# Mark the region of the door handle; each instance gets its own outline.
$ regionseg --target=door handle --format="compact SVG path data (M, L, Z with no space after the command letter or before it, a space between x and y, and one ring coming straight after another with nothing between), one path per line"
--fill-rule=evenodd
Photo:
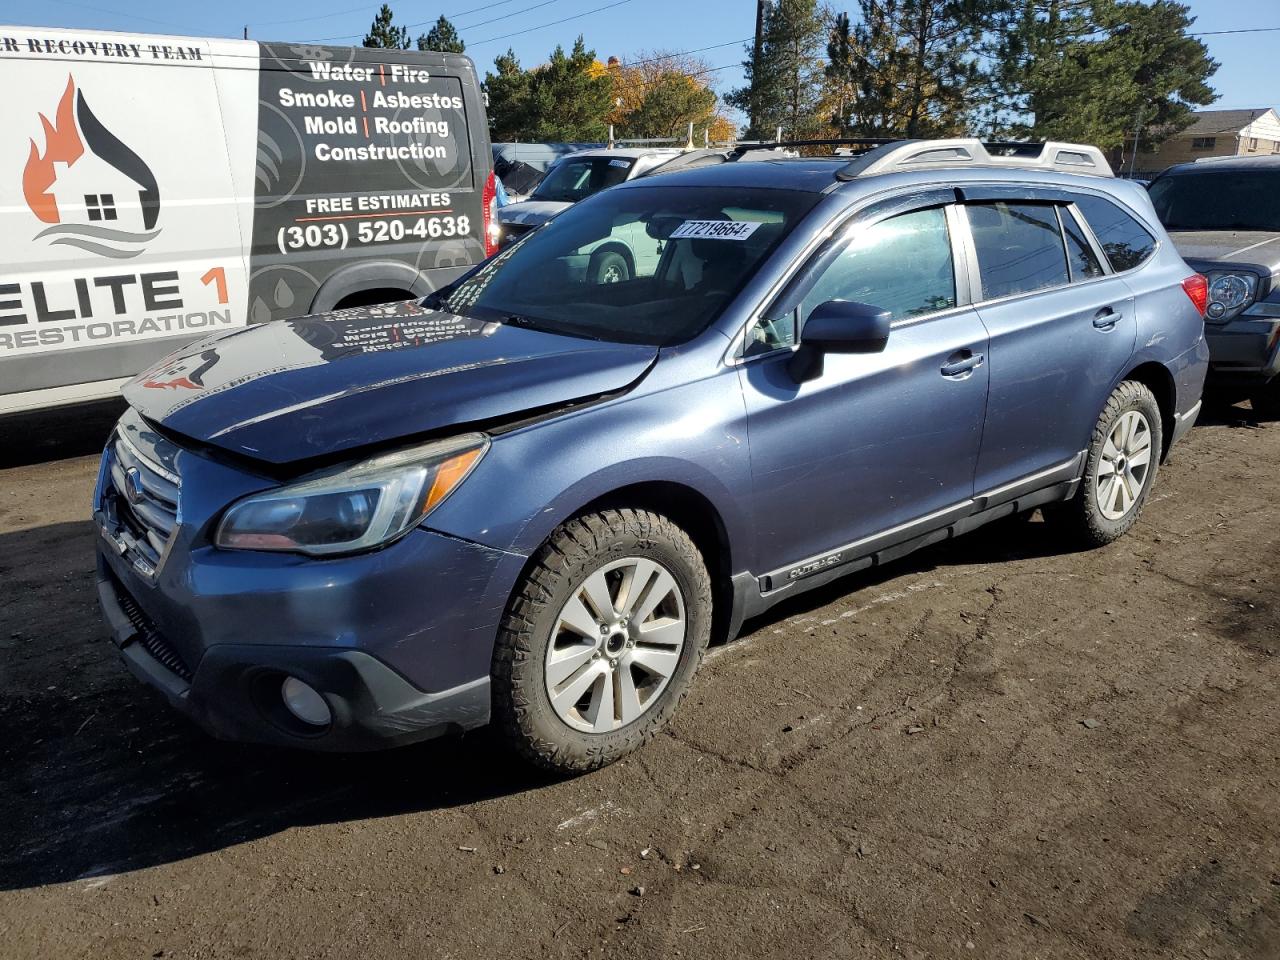
M1104 331L1108 331L1114 328L1122 318L1121 314L1116 312L1109 306L1098 311L1093 320L1093 326L1098 329Z
M984 363L985 359L983 354L974 354L967 350L963 350L953 354L941 368L942 375L949 378L962 379Z

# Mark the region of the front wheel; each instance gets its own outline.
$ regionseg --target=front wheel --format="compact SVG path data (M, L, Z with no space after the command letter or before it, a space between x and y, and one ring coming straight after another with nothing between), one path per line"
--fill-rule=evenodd
M1123 536L1138 519L1157 473L1162 442L1162 422L1158 403L1148 387L1136 381L1124 381L1112 393L1096 424L1087 454L1085 470L1079 489L1071 500L1045 511L1046 517L1084 546L1102 546Z
M559 772L582 772L608 764L650 740L663 727L688 691L711 632L711 583L698 549L685 531L663 516L643 510L621 509L585 515L560 526L538 553L511 600L498 637L493 666L493 717L502 734L528 761Z

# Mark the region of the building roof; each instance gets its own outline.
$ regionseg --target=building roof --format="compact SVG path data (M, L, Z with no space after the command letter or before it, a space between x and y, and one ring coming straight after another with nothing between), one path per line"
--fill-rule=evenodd
M1261 115L1265 114L1272 108L1266 107L1238 110L1215 110L1199 111L1193 114L1194 119L1191 125L1178 133L1180 137L1195 137L1237 134Z

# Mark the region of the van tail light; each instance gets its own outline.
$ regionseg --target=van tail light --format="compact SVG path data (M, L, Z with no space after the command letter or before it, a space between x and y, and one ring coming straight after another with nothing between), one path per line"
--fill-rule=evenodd
M1197 273L1188 277L1182 281L1182 287L1203 318L1205 314L1208 301L1208 281L1206 276Z
M490 172L485 181L482 193L483 221L485 253L486 257L492 256L499 251L500 227L497 220L497 194L495 174Z

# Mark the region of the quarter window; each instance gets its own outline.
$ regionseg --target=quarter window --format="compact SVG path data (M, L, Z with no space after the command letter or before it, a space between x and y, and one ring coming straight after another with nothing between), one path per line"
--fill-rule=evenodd
M1076 203L1110 261L1112 268L1118 272L1135 268L1148 259L1154 251L1156 243L1155 238L1135 219L1115 204L1101 198L1081 196L1076 198Z
M1081 232L1079 226L1069 210L1060 209L1059 213L1066 237L1068 256L1073 280L1087 279L1103 275L1104 271L1092 249Z
M966 206L982 279L983 299L992 300L1066 284L1069 278L1067 260L1056 212L1051 205L995 203Z

